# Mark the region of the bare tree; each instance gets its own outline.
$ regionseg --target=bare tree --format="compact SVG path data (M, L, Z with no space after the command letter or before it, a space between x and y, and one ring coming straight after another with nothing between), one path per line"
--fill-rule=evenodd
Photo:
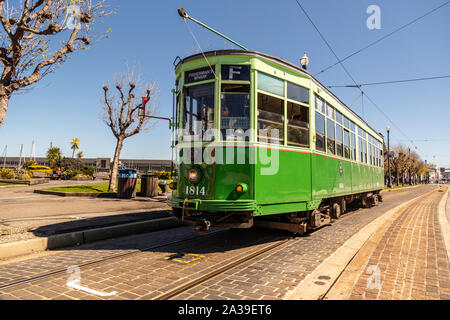
M109 185L109 192L115 192L116 188L116 181L118 170L119 157L123 146L124 140L144 130L149 130L151 126L149 122L150 118L155 112L153 101L154 93L154 83L149 83L143 84L141 81L140 71L136 74L129 72L120 76L115 81L114 87L117 90L118 98L111 94L109 86L103 86L104 94L104 101L102 109L103 113L102 117L107 126L109 126L117 141L113 161L113 165ZM148 103L144 103L144 99L148 101Z
M0 31L0 59L3 69L0 79L0 129L3 123L8 107L9 101L13 93L34 84L53 71L70 56L70 53L80 49L86 49L93 41L93 22L112 12L106 10L104 4L106 0L93 1L89 0L33 0L15 1L21 4L17 7L11 7L8 0L0 0L0 20L2 27Z

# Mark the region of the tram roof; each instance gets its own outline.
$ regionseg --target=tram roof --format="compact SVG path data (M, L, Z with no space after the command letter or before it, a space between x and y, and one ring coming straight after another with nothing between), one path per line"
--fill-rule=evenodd
M179 65L187 62L199 59L206 57L228 55L245 55L257 57L265 59L271 61L289 68L295 71L303 74L307 76L312 79L315 83L341 103L345 108L377 134L384 140L384 136L376 130L369 125L368 123L352 110L341 100L331 91L318 80L310 73L306 70L301 67L286 60L281 58L260 52L256 51L243 50L235 49L228 49L226 50L214 50L196 54L184 58L179 60L175 67L176 70L179 66Z

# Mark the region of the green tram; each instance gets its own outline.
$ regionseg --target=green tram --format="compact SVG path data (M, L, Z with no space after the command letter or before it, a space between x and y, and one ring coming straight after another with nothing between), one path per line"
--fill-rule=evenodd
M194 224L197 232L206 232L211 225L235 228L248 228L254 225L287 230L300 234L336 219L345 211L347 202L358 201L365 207L376 205L381 199L380 190L384 187L383 136L378 133L334 95L305 69L280 58L254 51L236 50L216 50L190 56L175 63L176 77L176 88L174 94L174 131L173 138L175 171L172 196L168 198L175 217Z

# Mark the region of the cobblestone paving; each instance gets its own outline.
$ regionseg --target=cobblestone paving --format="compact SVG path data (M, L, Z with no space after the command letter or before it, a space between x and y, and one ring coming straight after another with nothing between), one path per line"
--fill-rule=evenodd
M390 209L412 198L431 190L431 187L427 186L401 193L384 193L385 201L382 205L355 213L347 217L345 215L330 227L325 227L312 233L306 237L300 237L284 246L273 251L269 254L237 267L205 283L176 297L178 299L282 299L288 291L294 288L311 272L347 240L363 227Z
M411 210L407 210L395 220L385 233L370 257L367 264L358 278L350 295L350 299L403 299L435 299L450 299L450 274L449 263L438 217L438 205L443 193L435 192ZM376 275L380 276L378 281Z
M118 255L145 249L151 247L164 245L185 239L191 239L196 237L191 227L181 227L168 230L163 230L142 235L135 235L127 238L113 239L99 243L66 249L61 250L61 253L57 253L43 257L24 260L19 262L0 265L0 287L10 283L35 277L47 273L62 269L66 269L72 265L79 265L94 261L111 257Z
M270 244L287 234L270 230L230 230L211 236L208 240L190 241L130 256L81 269L81 285L103 292L119 291L116 295L104 299L153 299L157 296L230 262ZM431 185L407 190L384 194L385 202L380 206L363 210L341 218L332 225L323 228L303 237L299 237L278 248L226 272L176 297L178 299L281 299L287 291L295 287L301 280L362 227L395 206L431 190ZM101 297L66 287L67 274L51 277L8 289L0 290L0 299L101 299ZM181 252L195 254L203 257L189 263L183 263L190 260L190 255L173 255ZM172 260L164 259L172 255Z

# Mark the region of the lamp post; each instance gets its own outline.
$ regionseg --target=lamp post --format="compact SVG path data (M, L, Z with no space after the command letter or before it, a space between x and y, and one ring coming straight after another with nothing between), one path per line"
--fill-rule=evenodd
M300 64L301 64L303 69L307 70L307 67L309 63L309 59L306 54L306 51L300 60Z
M392 187L391 176L390 159L390 145L389 138L390 128L388 125L386 129L387 130L388 146L388 187L390 188Z
M426 173L426 179L425 180L427 185L428 183L428 171L427 160L425 160L425 165L427 170Z

